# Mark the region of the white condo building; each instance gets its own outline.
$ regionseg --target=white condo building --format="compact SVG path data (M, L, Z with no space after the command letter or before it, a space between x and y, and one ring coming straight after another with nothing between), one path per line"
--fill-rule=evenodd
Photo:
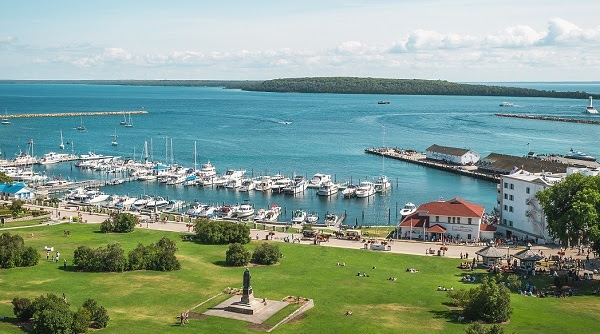
M548 233L546 218L539 200L535 196L537 192L544 190L560 182L568 175L575 173L579 173L587 176L594 175L598 175L599 171L586 168L579 168L569 167L566 173L555 174L551 173L530 173L526 171L520 170L512 174L502 176L501 182L498 186L498 198L500 217L500 222L497 226L500 233L504 234L508 238L516 237L520 239L526 238L540 244L553 242Z

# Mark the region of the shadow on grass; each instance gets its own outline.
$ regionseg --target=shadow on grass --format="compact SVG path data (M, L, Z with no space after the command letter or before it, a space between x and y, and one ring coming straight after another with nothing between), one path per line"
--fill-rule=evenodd
M73 265L68 265L67 264L66 269L64 265L61 265L56 269L68 272L75 272L77 271L77 267Z
M32 333L33 331L32 326L25 323L23 323L19 321L14 317L5 317L2 319L0 319L0 322L9 324L15 327L15 329L19 328L22 332L27 333Z
M433 314L434 318L441 319L446 319L447 322L449 322L457 324L462 323L458 321L458 317L460 316L460 310L458 309L449 309L447 310L432 310L428 312L432 314ZM452 307L451 304L447 303L443 303L444 305L448 307Z

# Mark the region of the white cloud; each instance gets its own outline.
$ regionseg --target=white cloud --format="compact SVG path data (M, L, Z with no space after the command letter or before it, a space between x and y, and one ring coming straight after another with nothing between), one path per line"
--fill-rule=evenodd
M0 35L0 44L9 44L15 41L16 39L16 37L8 35Z

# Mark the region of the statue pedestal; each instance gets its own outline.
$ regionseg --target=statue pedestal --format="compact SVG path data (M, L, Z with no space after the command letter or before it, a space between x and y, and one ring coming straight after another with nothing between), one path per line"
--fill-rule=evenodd
M252 287L248 287L243 289L243 294L241 297L240 301L233 303L225 308L226 311L232 312L252 315L256 313L262 309L266 306L267 301L263 302L262 299L257 299L254 297Z

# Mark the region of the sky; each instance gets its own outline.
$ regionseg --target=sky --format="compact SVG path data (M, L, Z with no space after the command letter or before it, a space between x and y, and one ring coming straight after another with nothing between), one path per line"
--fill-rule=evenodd
M363 0L241 1L109 1L18 1L0 0L0 79L262 79L315 76L344 76L439 79L454 81L600 81L600 0L595 0L445 0L427 0L367 1Z

